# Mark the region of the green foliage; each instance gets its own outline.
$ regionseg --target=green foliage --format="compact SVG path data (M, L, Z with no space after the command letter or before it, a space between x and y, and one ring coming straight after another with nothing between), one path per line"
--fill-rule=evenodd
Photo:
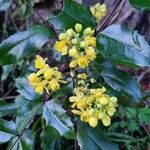
M104 134L101 128L99 127L101 126L95 127L97 128L92 128L84 124L79 124L78 128L77 137L81 150L92 150L90 149L99 150L105 150L109 149L114 150L118 150L118 146L107 139L107 138Z
M43 111L43 118L45 118L46 122L46 124L52 126L58 130L61 136L63 136L67 138L67 139L71 139L74 138L74 132L73 125L70 118L66 114L65 110L53 100L50 101L45 103Z
M95 32L95 36L97 40L96 47L97 53L97 57L89 67L85 70L90 77L96 77L97 81L93 86L97 88L106 87L109 95L114 95L118 97L118 106L117 111L111 121L112 122L109 127L105 127L99 122L98 127L92 128L87 124L79 122L79 118L72 115L69 99L76 84L73 76L71 78L68 66L70 59L64 58L65 62L62 62L55 60L53 51L40 51L40 55L44 56L44 58L50 58L50 61L46 60L46 62L54 67L58 66L58 70L62 72L64 78L68 83L62 86L60 90L48 95L45 93L39 96L29 84L27 77L28 74L35 69L28 63L32 62L32 56L36 55L44 46L48 49L53 49L53 43L56 39L53 29L50 28L52 24L56 27L54 28L65 30L69 28L73 28L76 23L82 24L84 29L88 27L96 30L96 22L94 17L88 8L83 5L79 4L72 0L64 0L64 6L61 13L57 16L50 18L49 16L44 25L31 25L27 30L16 33L3 40L0 46L0 64L3 68L3 72L1 76L0 94L2 97L0 101L0 143L2 144L8 142L7 149L18 150L32 150L36 149L53 150L57 149L60 150L66 149L67 150L75 149L75 147L79 146L81 150L117 150L120 148L129 150L134 149L142 149L148 142L148 137L145 132L140 128L148 126L150 122L150 108L141 106L143 95L140 86L135 76L130 75L118 69L118 65L137 69L144 66L150 66L150 46L142 36L136 32L121 25L112 25L108 27L100 33ZM21 19L29 18L33 11L25 1L21 0L18 4L22 7L19 8ZM150 10L149 1L130 0L130 3L137 8L144 10ZM5 1L0 1L0 11L6 11L10 6L12 1L9 0ZM37 1L28 0L32 7ZM11 82L12 89L8 89L10 88L9 82ZM128 100L128 106L124 101ZM81 68L78 73L83 71ZM49 46L45 44L49 42ZM72 69L72 71L76 71L76 69Z
M18 134L18 131L16 125L13 121L7 121L0 119L0 143L4 143L9 141L10 140Z
M18 89L18 91L20 94L21 95L28 99L28 100L32 100L36 98L37 96L37 95L33 89L29 84L27 79L25 78L19 78L17 79L16 80L16 86Z
M7 115L16 114L18 106L14 103L13 102L9 103L8 103L3 100L1 100L0 103L0 117L6 116Z
M145 66L149 66L150 64L150 50L149 52L150 47L149 45L144 38L135 31L130 30L120 25L111 25L99 34L97 40L97 48L98 52L111 61L115 64L120 64L124 66L130 67Z
M90 10L85 7L85 6L78 4L72 0L64 0L64 7L61 14L55 17L51 18L49 18L49 21L54 24L55 27L61 29L66 29L71 28L77 23L81 23L85 29L85 27L90 27L94 28L96 25L96 24L95 20L90 11Z
M150 8L150 0L142 0L144 1L138 0L129 0L130 4L134 6L136 8L142 10L148 10L149 12Z
M33 26L28 29L28 30L21 32L15 34L11 36L7 39L2 42L2 44L0 44L0 64L2 65L11 64L9 63L14 63L14 59L15 57L17 61L18 60L26 56L30 56L32 51L32 53L34 53L39 49L47 42L50 37L53 37L53 32L48 28L42 25L38 26ZM6 58L7 56L7 60ZM11 60L10 58L11 56Z

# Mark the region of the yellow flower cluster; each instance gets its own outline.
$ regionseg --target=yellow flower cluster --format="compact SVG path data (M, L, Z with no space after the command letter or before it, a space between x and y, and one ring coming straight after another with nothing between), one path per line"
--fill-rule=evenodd
M107 14L107 8L105 4L102 4L102 5L99 3L95 4L94 6L90 7L91 12L96 19L97 23L98 22Z
M87 78L88 77L84 75L86 74L81 74L77 76L83 81L81 83L80 81L80 86L74 89L74 92L75 96L71 96L69 99L70 102L73 103L71 107L72 107L72 112L75 114L80 116L81 121L86 122L88 122L91 127L95 127L98 125L98 121L101 120L104 126L109 126L111 122L111 118L109 117L112 117L116 111L117 103L117 98L115 97L111 97L105 93L106 91L105 87L93 89L89 89L87 85L83 85L86 83L83 80Z
M41 56L37 55L36 57L35 64L35 68L39 70L38 71L34 73L32 73L28 76L28 80L30 84L35 90L38 94L43 94L44 92L44 88L49 95L49 91L55 91L59 89L60 89L60 83L66 83L66 81L62 80L62 73L57 70L57 68L51 68L47 63L46 65L46 61L47 59L44 60Z
M75 26L75 30L71 28L66 31L66 32L60 34L59 37L59 41L56 42L54 46L56 50L62 54L62 55L66 55L69 54L69 56L73 59L70 64L70 68L74 68L78 66L82 68L83 68L87 67L90 62L96 58L95 45L96 47L96 38L92 35L94 34L94 30L93 30L89 27L83 30L83 28L81 24L77 23Z

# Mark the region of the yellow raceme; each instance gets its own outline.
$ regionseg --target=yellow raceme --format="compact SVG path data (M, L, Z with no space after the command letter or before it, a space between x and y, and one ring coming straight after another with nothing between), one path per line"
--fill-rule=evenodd
M100 119L102 123L104 126L109 126L111 123L111 118L114 114L116 112L117 102L117 98L115 97L111 97L105 93L106 91L105 87L94 89L85 88L84 86L81 86L74 89L74 93L75 95L69 98L69 100L72 104L72 109L73 107L72 113L73 113L80 116L81 121L89 123L89 124L91 127L95 127L99 124L98 123ZM78 78L84 78L85 81L86 77L86 74L83 73L78 75Z
M72 60L69 65L71 67L69 68L74 68L79 66L79 67L84 69L85 68L89 65L89 63L95 59L96 57L96 53L95 49L96 45L96 38L92 35L94 34L94 30L89 27L83 30L82 24L76 23L74 29L71 28L69 29L65 32L60 34L59 37L59 41L56 41L54 48L62 55L66 55L68 54L72 59Z
M36 93L41 94L43 94L45 90L49 95L50 91L55 91L60 89L60 83L65 83L67 82L61 79L63 78L61 72L58 71L57 68L52 68L47 64L46 63L46 59L44 60L41 56L37 55L35 61L35 67L37 70L37 72L31 73L28 77L29 84L34 88Z

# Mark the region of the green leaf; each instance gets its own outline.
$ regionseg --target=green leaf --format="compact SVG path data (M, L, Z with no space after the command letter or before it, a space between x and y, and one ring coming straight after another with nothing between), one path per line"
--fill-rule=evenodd
M12 70L13 69L13 65L7 65L3 66L3 71L1 77L2 82L3 80L7 79L7 78Z
M0 0L0 13L2 11L6 11L10 6L12 4L12 0Z
M45 103L43 113L43 117L46 121L47 125L49 125L53 127L58 130L60 135L65 137L69 139L73 139L74 137L74 132L73 125L70 118L69 117L66 113L66 111L60 106L61 105L57 103L53 100L50 100L52 101L49 101Z
M16 99L15 102L18 107L17 112L16 123L19 129L22 129L24 126L28 121L31 117L39 113L43 113L41 112L39 112L41 107L40 107L42 104L42 97L38 97L32 100L33 101L27 101L29 100L24 97L19 95ZM29 122L32 123L32 120ZM38 108L38 112L37 110Z
M18 134L18 131L14 122L12 121L8 121L0 119L0 143L4 143L7 142Z
M17 90L20 94L21 95L28 99L28 100L32 100L36 98L38 96L35 92L34 90L29 84L28 80L25 78L20 78L16 79L16 87L19 89Z
M61 14L55 17L47 19L52 23L53 23L56 28L63 29L73 28L76 23L78 23L82 24L84 28L89 27L93 28L97 25L96 24L95 20L89 9L87 8L83 5L77 3L72 0L64 0L64 7Z
M150 114L150 108L146 107L144 108L142 108L138 109L138 117L141 123L142 122L145 126L145 124L149 124L150 122L150 116L149 118Z
M57 130L54 128L50 126L46 126L48 127L45 127L40 136L41 138L41 145L42 149L47 150L49 150L53 144L53 141L54 143L56 139L57 140L60 136Z
M128 67L146 66L150 66L150 47L149 45L144 38L135 31L130 30L123 26L119 25L111 25L98 35L97 42L97 48L98 52L111 61L116 64L121 64Z
M23 135L21 137L16 143L15 142L18 138L18 137L13 138L9 143L8 147L6 148L9 150L11 149L9 148L12 148L11 150L34 150L34 137L32 131L28 130L27 130L25 131L24 131ZM14 142L16 144L14 146ZM11 147L13 146L13 148Z
M14 62L14 58L16 58L16 60L18 60L26 56L29 56L34 52L39 49L48 41L50 37L53 37L53 32L48 28L42 25L38 25L40 26L33 26L29 28L25 31L17 33L11 36L7 39L2 42L2 44L0 44L0 64L4 65L5 64L9 64ZM7 62L5 59L3 58L7 58L7 60ZM11 58L12 56L11 60L10 61L10 56ZM6 53L10 52L9 53L9 54Z
M140 87L136 79L135 79L131 76L113 67L107 67L109 68L104 68L102 72L100 74L104 79L106 83L110 86L115 90L119 91L123 91L127 93L132 96L132 97L134 101L134 102L138 102L142 98L141 91Z
M88 125L81 123L78 125L77 132L77 137L78 143L79 145L81 150L117 150L119 149L117 145L118 144L115 144L108 139L104 134L101 128L100 127L100 126L95 127L97 128L93 128Z
M0 117L7 116L5 115L15 114L17 112L17 108L16 104L11 102L12 103L7 103L4 101L0 100Z
M150 0L129 0L130 4L134 7L138 9L144 10L148 10L149 12L150 8Z

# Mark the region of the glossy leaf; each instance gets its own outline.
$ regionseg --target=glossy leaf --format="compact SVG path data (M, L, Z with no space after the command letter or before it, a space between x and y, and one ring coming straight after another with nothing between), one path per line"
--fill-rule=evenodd
M119 25L111 25L98 35L97 42L97 48L98 52L111 61L116 64L121 64L128 67L146 66L150 66L150 47L149 45L144 38L135 31L130 30L123 26Z
M53 144L60 136L57 130L54 128L50 126L48 126L44 128L40 136L41 138L41 145L42 149L47 150L52 149Z
M150 10L150 0L129 0L130 4L134 7L138 9L145 10Z
M77 134L78 145L79 144L81 150L117 150L119 149L117 145L110 141L109 140L104 134L100 127L93 128L88 125L82 123L78 125Z
M0 119L0 143L4 143L7 142L18 134L18 131L16 126L14 122L12 121L8 121Z
M16 86L18 89L17 90L20 94L21 95L28 99L28 100L32 100L36 98L38 96L35 92L34 90L29 84L28 80L25 78L19 78L17 79L16 80Z
M17 113L16 123L19 129L22 129L24 126L32 116L36 115L40 112L40 108L42 108L42 101L41 97L36 97L38 98L31 100L33 101L28 101L28 99L27 99L22 96L18 96L15 101L16 105L18 106ZM32 120L29 122L32 123Z
M0 0L0 13L2 11L6 11L10 6L12 4L12 0Z
M46 102L44 106L43 115L43 117L46 121L47 125L49 125L53 127L58 130L60 135L63 136L64 136L69 139L70 139L74 138L73 125L70 118L69 117L68 115L67 117L66 111L59 105L61 104L58 104L53 100Z
M48 28L44 26L33 26L28 29L28 30L21 32L15 34L11 36L7 39L3 41L0 45L0 64L5 65L5 64L9 64L14 62L14 59L10 60L7 59L8 62L6 62L6 60L2 57L6 57L7 55L12 56L18 60L21 58L30 54L30 55L34 52L39 49L48 41L50 37L53 37L53 32ZM9 54L6 53L10 52L9 53Z
M6 102L1 100L0 103L0 117L7 116L5 115L15 114L17 112L17 108L16 104L12 102L10 103L6 103Z
M114 68L106 68L100 73L103 78L104 78L105 82L109 85L115 90L119 91L123 91L127 93L132 96L132 97L134 101L134 102L138 102L142 98L141 91L140 87L136 79L135 79L131 76L121 71Z
M9 143L8 147L6 148L9 150L10 150L11 147L12 149L13 150L34 150L34 137L32 131L28 130L27 130L25 131L24 131L23 135L21 137L16 143L15 142L16 141L18 137L13 138ZM14 146L14 142L16 144Z
M53 23L56 28L63 29L73 28L76 23L78 23L82 24L84 28L86 27L90 27L94 28L96 25L95 19L94 18L91 13L89 9L82 5L77 3L72 0L64 0L64 7L61 14L55 17L47 19L52 23Z

